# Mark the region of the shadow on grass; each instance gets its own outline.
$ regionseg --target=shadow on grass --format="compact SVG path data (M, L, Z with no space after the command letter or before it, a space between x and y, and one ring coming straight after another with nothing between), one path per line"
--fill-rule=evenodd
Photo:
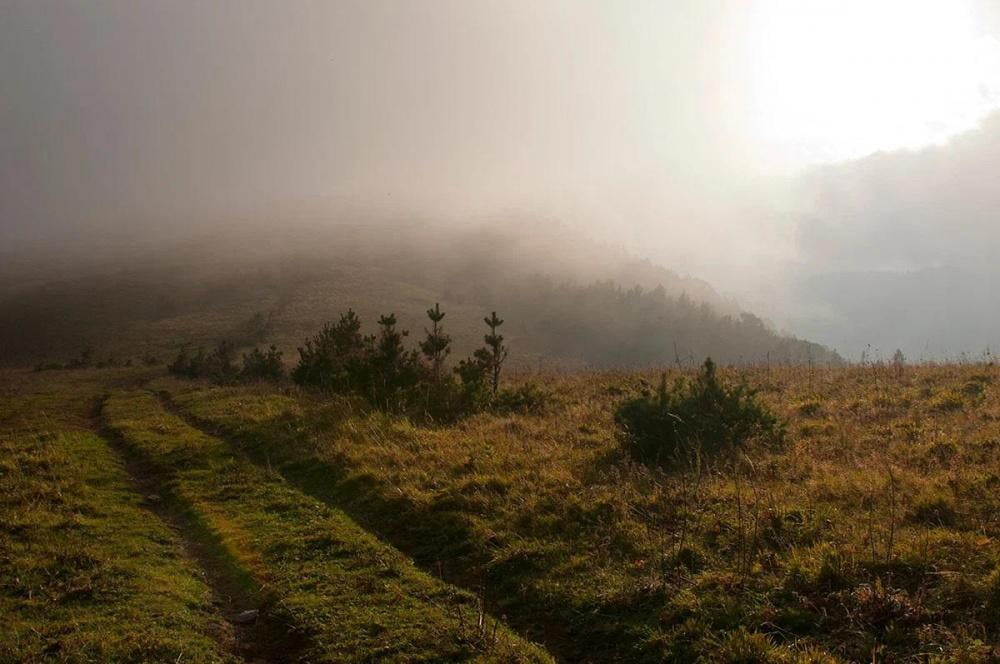
M552 597L534 586L547 575L546 561L528 553L501 562L492 558L488 546L477 546L477 537L463 512L452 508L450 496L418 506L401 495L393 498L375 477L349 472L349 468L315 457L307 428L296 427L286 414L253 424L252 430L234 431L198 417L178 405L167 391L160 391L158 395L165 408L193 427L221 439L256 464L278 473L297 489L335 509L342 510L357 523L412 558L426 572L485 598L489 612L500 616L523 637L540 643L561 661L585 662L631 660L646 661L636 647L650 610L639 597L635 606L618 606L619 615L607 616L606 607L559 604ZM338 426L341 420L327 416L323 420L324 431Z
M214 530L195 508L172 490L172 472L152 462L129 444L127 440L109 425L103 415L103 399L96 405L93 418L99 434L120 458L137 489L145 496L144 506L176 531L184 543L185 548L203 572L216 600L234 627L233 642L229 647L237 656L250 662L280 662L297 661L299 654L307 650L310 637L291 627L290 620L277 609L275 599L231 553ZM237 615L252 608L259 612L253 620L235 620Z

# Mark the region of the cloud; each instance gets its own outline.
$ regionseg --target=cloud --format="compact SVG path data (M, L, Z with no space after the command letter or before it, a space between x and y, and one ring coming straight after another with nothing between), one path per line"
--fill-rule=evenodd
M800 217L797 232L801 260L816 270L907 270L992 261L1000 239L1000 189L995 182L1000 162L1000 112L987 117L977 129L958 136L943 145L920 150L878 153L862 159L816 169L804 176L797 186L796 196Z
M1000 266L995 259L1000 245L1000 191L994 175L1000 171L1000 112L986 118L979 128L958 136L943 145L920 150L880 153L861 159L811 170L796 183L796 264L786 272L787 299L783 303L784 321L799 333L836 348L856 360L862 351L882 353L886 358L898 346L912 359L955 358L962 352L973 356L1000 345Z

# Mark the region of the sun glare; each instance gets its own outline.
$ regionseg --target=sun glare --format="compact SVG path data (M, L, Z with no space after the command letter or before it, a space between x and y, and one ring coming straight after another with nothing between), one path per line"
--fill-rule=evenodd
M768 0L759 5L754 20L750 65L756 129L776 161L793 164L854 158L879 150L915 148L938 142L973 126L991 109L1000 105L1000 43L978 31L972 9L957 0L826 1Z

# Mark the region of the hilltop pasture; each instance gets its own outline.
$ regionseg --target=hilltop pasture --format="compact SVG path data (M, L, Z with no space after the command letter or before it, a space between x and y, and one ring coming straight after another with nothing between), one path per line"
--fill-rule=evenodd
M117 659L152 657L134 641L144 619L156 626L141 646L209 662L261 653L259 634L278 634L301 661L350 661L358 651L398 661L484 660L830 662L993 661L999 653L1000 407L995 366L720 368L722 381L747 381L787 432L781 445L749 444L733 455L678 467L645 467L626 454L613 415L620 402L658 384L659 373L625 372L518 374L507 384L533 383L546 393L544 411L530 414L484 412L443 427L374 411L357 400L279 384L221 386L170 377L157 368L4 373L4 586L5 661L39 661L56 653L66 661L88 661L89 653L127 653ZM254 630L233 623L233 614L248 607L262 609ZM149 505L153 485L162 504Z

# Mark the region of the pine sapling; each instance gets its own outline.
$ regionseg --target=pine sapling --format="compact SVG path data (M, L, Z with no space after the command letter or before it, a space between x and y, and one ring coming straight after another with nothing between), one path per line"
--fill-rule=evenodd
M408 389L414 386L419 379L418 369L419 365L418 354L415 350L408 350L404 347L403 340L409 333L405 330L400 331L396 327L397 320L394 314L380 316L378 323L380 328L378 337L374 341L374 349L373 366L376 378L374 401L389 409L403 405L401 400Z
M485 317L484 321L490 329L490 333L484 336L486 346L475 351L475 358L491 381L493 397L497 396L502 366L508 354L508 349L503 343L504 337L497 331L504 321L498 318L495 310L490 317Z
M426 337L420 344L420 348L430 365L432 381L435 385L440 383L442 370L445 359L450 352L451 337L444 332L441 323L446 314L440 311L438 302L433 309L428 309L426 313L432 324L430 331L425 329Z

